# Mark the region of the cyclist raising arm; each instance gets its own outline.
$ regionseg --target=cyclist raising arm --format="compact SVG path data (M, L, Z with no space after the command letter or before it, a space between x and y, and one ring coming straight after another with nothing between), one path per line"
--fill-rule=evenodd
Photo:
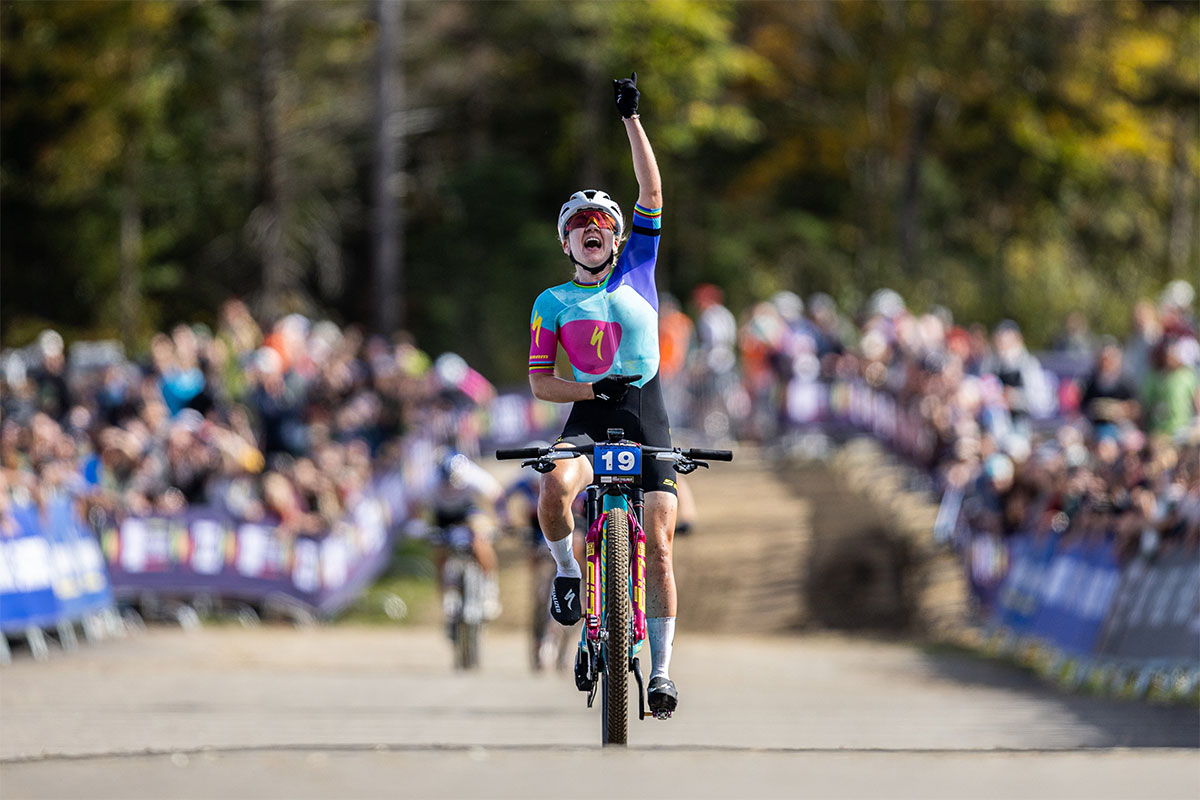
M659 240L662 199L661 179L650 143L637 113L639 96L634 75L614 82L615 99L628 136L639 194L628 229L620 207L604 192L592 189L575 192L559 210L558 233L563 251L574 267L574 279L541 292L531 314L530 383L534 395L542 400L574 404L558 442L576 444L605 440L608 427L624 428L627 437L648 445L670 447L669 424L659 382L658 301L654 272ZM677 506L674 472L670 463L650 459L644 463L644 524L647 534L647 629L653 661L647 697L652 712L675 710L678 695L668 673L678 603L671 556ZM562 460L543 476L538 506L539 520L558 569L551 596L551 613L558 622L569 626L581 618L581 573L571 549L572 500L593 479L590 463L583 458ZM560 344L571 364L574 381L554 375L555 358Z

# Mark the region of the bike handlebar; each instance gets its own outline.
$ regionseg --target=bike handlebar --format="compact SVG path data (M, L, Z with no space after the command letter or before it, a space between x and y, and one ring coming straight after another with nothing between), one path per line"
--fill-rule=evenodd
M718 461L732 461L733 457L732 451L726 450L718 450L698 448L694 448L682 451L685 456L692 458L708 459Z
M536 458L543 454L543 448L535 448L501 449L496 451L496 458L499 460L510 460Z
M694 448L683 450L641 445L643 452L651 455L661 453L676 453L684 458L695 459L708 459L716 461L732 461L733 457L732 451L700 448ZM500 449L496 451L496 460L512 460L540 458L554 452L556 448L519 448L515 449ZM558 449L565 457L568 453L573 456L589 453L593 450L593 445L581 445Z

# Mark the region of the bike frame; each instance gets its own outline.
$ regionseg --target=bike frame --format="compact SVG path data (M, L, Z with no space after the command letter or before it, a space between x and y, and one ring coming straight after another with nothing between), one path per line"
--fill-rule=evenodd
M625 744L627 673L632 672L637 683L639 719L646 719L646 692L636 655L646 640L646 534L643 527L644 493L641 483L645 470L638 467L638 458L648 456L660 461L672 461L681 475L709 465L700 459L733 460L731 451L648 446L625 440L621 428L609 428L607 441L561 448L526 448L496 451L497 459L524 459L523 464L543 473L553 470L555 460L592 456L593 479L585 489L586 539L586 566L583 628L576 660L576 687L587 694L587 707L592 707L597 691L603 689L602 744ZM610 566L606 562L610 548L618 561L613 574L623 572L628 561L628 577L618 575L617 584L624 577L629 595L628 621L622 624L626 609L606 594L619 591L618 586L608 587ZM613 527L627 529L628 542L609 538ZM611 653L614 636L625 652ZM626 520L611 524L618 509ZM672 712L659 710L654 716L666 719ZM615 720L610 728L610 707ZM602 445L604 468L600 468Z
M628 657L634 657L646 639L646 617L645 612L646 578L645 559L646 537L642 524L644 498L642 488L615 484L604 486L592 484L587 487L586 509L588 524L586 539L587 580L585 625L582 634L585 641L600 642L607 607L605 589L607 578L604 539L607 535L608 512L614 508L622 508L628 513L631 561L630 589L633 629Z

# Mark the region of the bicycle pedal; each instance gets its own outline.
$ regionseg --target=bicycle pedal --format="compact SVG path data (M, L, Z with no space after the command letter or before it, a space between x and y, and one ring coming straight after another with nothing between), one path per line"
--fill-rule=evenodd
M584 650L580 649L576 651L576 658L574 672L575 683L578 691L585 692L591 692L595 686L595 679L590 675L589 662Z

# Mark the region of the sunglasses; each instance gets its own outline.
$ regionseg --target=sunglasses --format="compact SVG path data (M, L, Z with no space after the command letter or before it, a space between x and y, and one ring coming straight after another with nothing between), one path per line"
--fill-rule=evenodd
M584 210L570 217L566 223L565 230L570 231L586 227L590 223L594 223L598 228L611 230L615 230L616 226L615 220L607 214L598 210Z

